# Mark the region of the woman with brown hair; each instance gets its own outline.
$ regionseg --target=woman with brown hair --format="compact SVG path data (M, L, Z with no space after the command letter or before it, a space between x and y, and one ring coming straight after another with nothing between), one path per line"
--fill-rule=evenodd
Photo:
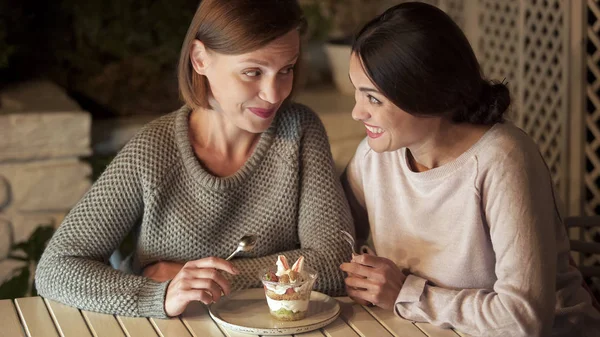
M599 336L600 313L592 307L590 296L581 285L581 274L569 262L569 242L558 208L549 171L533 139L503 117L511 101L506 84L484 80L471 46L460 28L441 9L422 3L404 3L390 9L369 23L359 32L353 45L349 73L356 90L356 104L352 112L353 118L364 124L368 137L359 146L346 171L344 184L352 209L359 239L365 240L370 232L376 254L362 254L340 267L350 275L346 280L349 295L364 304L369 302L407 319L459 330L474 336Z
M192 301L211 303L235 289L261 286L256 272L274 264L279 253L291 260L304 256L308 264L319 273L317 290L333 295L344 294L343 274L337 266L350 257L350 250L339 237L339 230L352 231L350 212L335 173L326 133L318 117L309 108L290 102L300 50L300 32L304 23L301 10L295 0L203 0L197 10L182 47L179 69L179 87L185 106L147 125L120 152L91 189L68 215L50 242L37 269L36 282L40 295L83 309L121 315L159 317L176 316ZM136 273L130 274L108 267L107 259L131 230L135 235L136 247L129 261ZM249 233L258 234L259 240L255 248L230 262L223 259L235 249L240 238Z

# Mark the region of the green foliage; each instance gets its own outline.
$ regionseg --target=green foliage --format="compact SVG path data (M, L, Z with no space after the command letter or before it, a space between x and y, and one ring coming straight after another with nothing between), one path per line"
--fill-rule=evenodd
M13 55L16 50L16 47L8 44L6 40L6 30L1 21L0 23L0 69L8 67L9 62L9 58Z
M323 4L319 2L306 2L301 5L305 17L307 22L307 39L312 40L322 41L327 39L331 28L331 21L329 17L325 14L326 12L323 8Z
M321 40L324 37L328 39L343 40L347 39L352 36L366 23L384 10L391 6L401 2L400 0L299 0L302 7L309 26L309 33Z
M115 156L114 154L103 155L95 154L90 157L86 158L86 160L90 165L92 169L92 182L95 182L100 176L109 164L111 163Z
M0 2L0 13L4 13L0 15L0 69L7 68L9 63L9 58L14 54L16 50L16 46L10 44L7 40L7 21L5 17L7 12L6 4Z
M72 19L71 36L73 48L69 50L63 50L61 57L80 71L88 71L92 69L100 69L107 63L128 59L133 57L140 58L146 66L145 71L149 74L156 74L163 66L172 66L177 63L182 41L195 10L194 1L184 0L169 0L147 1L131 0L95 1L63 0L61 4L62 12Z
M11 1L10 7L0 0L0 85L42 77L49 79L66 89L84 108L101 117L143 113L165 113L179 106L175 69L177 65L182 43L199 2L195 0L59 0L46 2ZM2 60L9 60L11 64L3 63L6 68L2 69Z
M31 275L37 265L48 242L52 236L55 230L52 224L39 226L30 236L26 241L20 242L12 245L10 252L7 258L12 260L23 261L26 265L15 270L9 279L0 285L0 299L6 299L37 295L37 291L32 281Z

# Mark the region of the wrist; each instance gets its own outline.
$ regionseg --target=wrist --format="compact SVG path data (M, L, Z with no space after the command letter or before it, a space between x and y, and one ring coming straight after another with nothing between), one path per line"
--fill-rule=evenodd
M405 279L395 301L396 304L401 303L408 303L419 302L425 290L425 287L427 283L426 279L419 277L413 274L409 274Z

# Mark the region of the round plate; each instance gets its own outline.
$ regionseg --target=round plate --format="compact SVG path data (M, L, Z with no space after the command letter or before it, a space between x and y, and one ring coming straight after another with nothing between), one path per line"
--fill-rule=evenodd
M312 291L306 318L298 321L279 321L271 317L263 288L238 291L209 306L209 312L212 318L218 323L229 330L260 335L274 335L293 334L311 331L325 326L334 321L340 315L340 307L336 300L322 293Z

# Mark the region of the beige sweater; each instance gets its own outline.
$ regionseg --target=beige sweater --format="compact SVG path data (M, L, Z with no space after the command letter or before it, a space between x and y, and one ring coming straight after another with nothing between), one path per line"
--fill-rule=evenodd
M395 312L406 319L428 322L446 328L452 327L474 336L576 336L581 335L600 336L598 325L600 314L592 307L589 295L581 286L581 274L568 263L569 242L557 208L549 172L534 142L521 130L510 123L496 124L471 148L453 161L440 167L421 173L410 171L406 161L406 149L378 154L371 150L365 140L359 146L347 169L348 185L360 205L365 208L376 254L392 259L399 267L408 269L409 275L396 301ZM360 209L354 209L355 217L360 218Z

